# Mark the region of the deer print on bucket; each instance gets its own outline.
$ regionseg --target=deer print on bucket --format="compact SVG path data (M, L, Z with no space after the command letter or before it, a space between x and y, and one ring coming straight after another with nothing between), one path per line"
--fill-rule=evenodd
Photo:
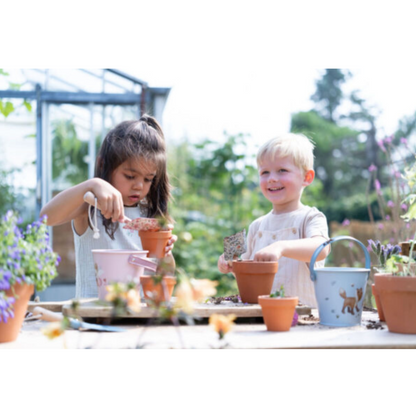
M344 300L344 301L341 313L345 313L345 309L354 316L354 309L355 307L357 314L359 311L358 304L361 299L362 299L363 293L363 288L357 288L356 291L356 295L352 297L347 297L346 291L342 288L340 288L339 294Z

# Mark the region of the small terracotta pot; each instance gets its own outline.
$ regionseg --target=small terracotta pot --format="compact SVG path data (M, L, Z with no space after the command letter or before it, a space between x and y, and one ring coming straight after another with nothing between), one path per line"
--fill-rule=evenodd
M274 278L278 268L278 262L266 262L247 260L239 261L235 260L232 264L232 268L236 278L241 300L244 303L250 303L254 304L258 303L258 297L262 295L269 295L271 292Z
M381 321L385 321L384 313L383 310L380 297L377 289L375 285L376 284L372 284L372 293L375 299L375 301L380 322Z
M401 248L401 252L400 254L407 256L409 256L410 250L410 242L400 242L399 245ZM415 246L416 248L416 245Z
M172 230L164 231L150 231L140 230L139 234L142 244L143 250L148 250L149 252L147 256L155 258L163 258L165 255L165 249L169 240L172 236Z
M151 276L140 276L140 282L142 286L145 299L153 299L157 303L164 301L170 301L176 282L176 278L172 276L164 276L163 281L166 287L166 294L161 283L156 285L154 283ZM147 292L156 292L155 298L151 298Z
M15 296L16 299L14 304L13 310L14 314L14 318L8 318L8 322L0 322L0 343L5 342L11 342L16 340L19 334L27 309L28 303L32 294L34 293L34 285L24 284L20 284L16 283L13 288L14 288L14 293L12 288L6 291L5 290L6 296L11 297Z
M416 276L394 276L391 274L379 273L375 275L375 284L380 297L386 323L390 332L409 334L416 334Z
M264 296L258 296L258 302L261 307L264 321L268 331L279 331L281 332L290 330L298 301L298 297L271 298L268 294Z

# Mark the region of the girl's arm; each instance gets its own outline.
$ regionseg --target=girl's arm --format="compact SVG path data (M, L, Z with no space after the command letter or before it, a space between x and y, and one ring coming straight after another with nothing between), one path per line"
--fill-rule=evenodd
M61 192L57 195L42 208L40 216L47 215L47 224L51 226L59 225L74 220L75 229L79 234L83 234L88 226L88 204L84 202L83 198L85 193L89 191L95 195L102 214L106 218L114 218L122 221L124 217L124 210L122 197L120 192L109 183L99 178L93 178Z
M312 256L318 247L327 240L327 239L322 236L316 236L316 237L293 240L283 240L275 242L256 253L253 260L260 261L274 261L280 259L281 257L285 257L309 263ZM330 251L329 245L322 250L317 258L318 261L325 259L328 255Z

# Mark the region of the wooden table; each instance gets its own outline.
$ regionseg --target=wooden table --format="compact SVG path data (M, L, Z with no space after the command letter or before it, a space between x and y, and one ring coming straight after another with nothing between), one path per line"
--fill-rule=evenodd
M269 332L259 317L251 317L252 322L248 323L247 319L239 318L232 331L226 334L224 341L220 342L217 335L204 318L201 323L194 325L182 325L178 328L170 324L153 326L146 325L147 319L139 318L119 321L117 326L125 330L124 332L98 332L79 330L66 330L65 335L50 341L41 333L40 329L49 323L41 321L29 321L24 323L20 334L16 342L0 344L0 349L30 349L93 348L104 349L145 348L154 349L185 348L204 349L225 347L239 349L302 348L416 348L416 335L396 334L388 331L386 324L379 322L377 313L373 311L363 311L361 326L336 328L320 325L317 320L319 316L317 310L312 310L312 319L308 315L300 316L300 321L296 327L292 327L289 332ZM54 310L64 309L69 302L51 304L39 303L38 305ZM367 326L380 326L380 329L368 329ZM253 312L256 305L245 310ZM225 307L218 305L220 309Z

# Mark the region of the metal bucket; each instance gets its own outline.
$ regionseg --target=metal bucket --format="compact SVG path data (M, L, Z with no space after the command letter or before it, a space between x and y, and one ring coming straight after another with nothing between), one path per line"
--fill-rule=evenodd
M340 236L331 239L319 246L312 256L310 264L310 275L315 287L315 294L317 299L320 322L323 325L339 327L344 327L360 325L367 282L369 276L371 264L370 256L367 249L360 241L348 236ZM331 267L314 269L315 262L320 253L327 245L340 240L350 240L359 244L363 250L365 255L365 268L355 268Z

